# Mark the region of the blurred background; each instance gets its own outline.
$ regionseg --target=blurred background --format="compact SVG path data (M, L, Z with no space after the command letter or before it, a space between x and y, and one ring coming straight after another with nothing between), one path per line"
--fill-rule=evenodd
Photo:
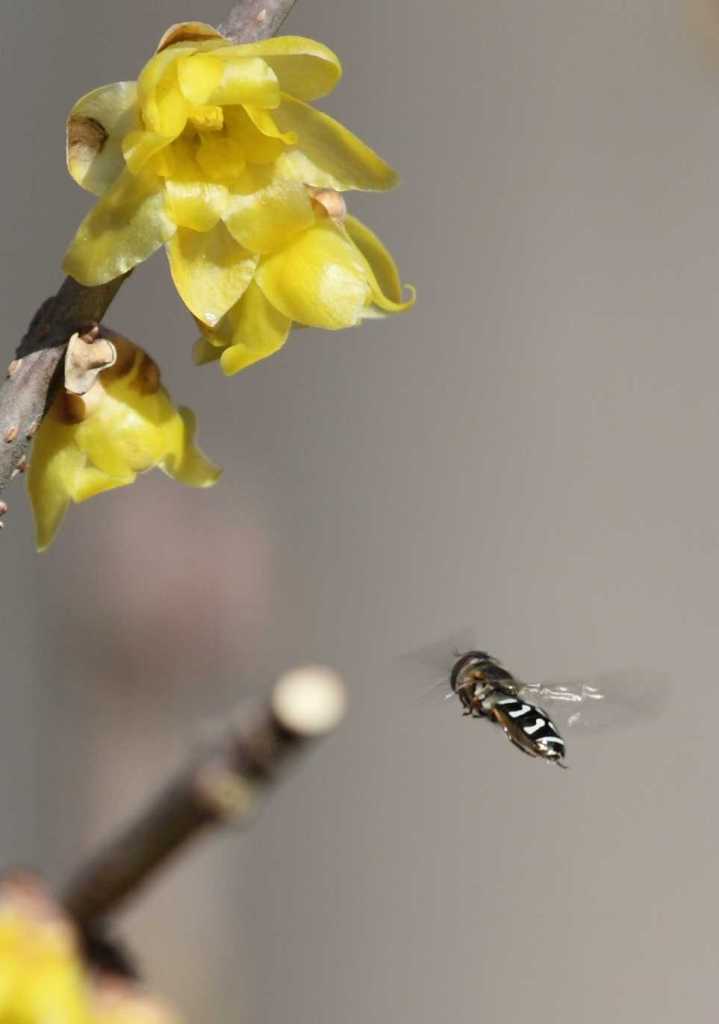
M680 0L503 0L299 0L285 30L319 38L341 54L346 78L325 105L401 170L404 185L391 195L352 197L352 208L378 229L420 297L413 313L344 333L297 332L281 354L230 380L190 362L194 332L159 254L122 289L107 321L152 351L175 398L198 411L201 444L226 470L214 491L186 491L157 474L71 510L52 550L37 557L24 490L15 483L1 543L3 680L0 860L36 864L56 880L147 797L208 725L294 664L319 659L341 669L352 692L349 722L289 779L248 834L224 833L173 865L120 922L154 986L178 1003L187 1021L318 1024L382 1021L484 1023L708 1020L715 1014L717 825L713 803L717 743L719 335L719 8ZM64 170L63 121L74 99L99 84L134 77L168 24L188 18L222 21L227 0L28 2L0 14L0 80L4 102L2 281L6 358L41 299L57 289L61 254L89 203ZM634 668L668 673L671 691L664 715L569 745L570 772L561 773L514 752L495 728L462 719L455 704L422 699L426 679L408 680L395 658L466 626L517 674L537 679Z

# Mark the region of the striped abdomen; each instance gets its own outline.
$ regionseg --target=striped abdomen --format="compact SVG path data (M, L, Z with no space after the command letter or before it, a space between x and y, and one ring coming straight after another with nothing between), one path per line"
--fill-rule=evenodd
M504 730L510 741L531 756L560 761L565 755L565 744L552 721L543 709L505 692L496 690L486 695L481 702L482 712L495 720Z

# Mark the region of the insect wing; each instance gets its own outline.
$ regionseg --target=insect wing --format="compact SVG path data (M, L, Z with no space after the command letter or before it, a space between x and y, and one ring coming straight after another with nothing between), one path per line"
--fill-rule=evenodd
M585 678L581 681L553 682L522 684L518 693L522 698L545 707L561 728L572 728L577 733L593 733L624 728L649 721L661 714L666 704L669 688L669 676L663 673L644 670L622 670Z
M446 635L442 638L399 655L395 659L399 675L409 683L413 698L420 700L434 698L440 701L456 696L451 689L450 678L452 667L457 658L466 651L471 650L476 642L476 630L469 627L464 627Z

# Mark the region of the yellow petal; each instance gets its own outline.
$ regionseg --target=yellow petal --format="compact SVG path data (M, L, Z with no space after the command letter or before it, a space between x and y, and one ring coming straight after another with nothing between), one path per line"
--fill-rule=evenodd
M347 215L344 221L344 225L346 232L368 261L375 275L380 286L388 297L396 301L401 301L402 289L398 269L394 260L379 238L364 224L358 219L351 215Z
M402 300L402 288L398 270L394 259L378 237L365 225L355 217L348 215L344 222L344 228L367 262L373 300L380 308L388 312L399 312L407 310L414 305L415 297L414 290L410 288L409 299Z
M187 120L188 104L181 92L177 72L177 64L180 57L192 54L196 47L191 43L174 45L156 54L144 67L137 82L138 94L138 102L143 123L147 129L171 139L177 137L183 130Z
M168 452L158 465L168 476L188 486L203 488L211 486L218 480L222 472L221 468L208 460L195 442L196 426L196 418L189 408L179 407L178 412L167 432L168 442Z
M178 60L177 69L179 87L184 97L189 103L200 105L209 103L209 98L223 78L224 68L223 62L213 55L205 53L196 53Z
M227 375L232 375L279 350L285 344L292 322L268 301L259 287L252 281L239 303L225 317L228 322L225 334L231 332L231 344L220 352L221 367Z
M289 146L295 145L298 140L296 132L292 131L285 132L281 131L272 115L267 111L260 108L248 105L244 110L254 125L261 134L269 138L277 139Z
M300 183L276 178L267 185L246 195L232 190L225 216L225 224L236 240L247 249L259 253L267 253L281 246L293 235L314 223L314 215L310 199L304 186Z
M219 360L224 350L224 347L215 345L205 336L201 335L194 344L192 352L193 363L198 366Z
M84 285L96 285L104 283L126 272L147 258L174 235L176 226L165 210L164 190L156 177L148 175L136 176L126 170L118 181L85 217L67 251L63 265L66 273Z
M122 140L125 134L137 127L139 122L136 101L136 86L134 82L121 82L96 89L81 98L73 107L67 122L67 164L69 172L78 184L95 195L102 195L124 171L124 159L122 149Z
M206 232L212 229L222 217L228 203L228 193L225 187L216 183L200 182L185 182L168 179L165 184L168 213L178 227L188 228L198 232Z
M261 260L255 279L268 300L288 318L303 324L329 329L338 329L358 324L371 295L366 262L354 245L338 228L328 221L324 221L295 237L283 249Z
M215 53L213 58L221 63L223 69L221 78L205 102L223 105L247 104L263 108L273 108L278 106L280 101L280 89L277 77L268 64L260 58L240 58L224 61Z
M258 108L244 108L240 106L224 108L226 131L230 140L241 148L244 159L250 164L263 164L274 163L277 159L287 148L286 143L279 136L279 130L275 128L274 135L261 131L250 116L250 109L257 110ZM217 171L221 172L222 165L218 165Z
M141 128L137 128L127 133L122 141L122 153L128 169L134 174L139 174L154 157L171 144L172 140L164 135ZM153 169L157 169L153 163Z
M210 180L229 184L241 178L246 166L247 152L241 141L237 139L212 133L206 133L202 135L196 155L197 163L204 177Z
M137 474L132 471L125 471L122 475L112 476L100 470L87 463L78 475L71 496L74 503L81 503L106 491L129 485L136 481Z
M34 514L37 550L43 551L51 544L71 501L81 501L93 495L131 481L116 480L89 464L86 456L72 441L72 427L60 421L52 410L43 421L33 442L32 457L28 474L28 489Z
M398 180L397 174L382 158L339 122L299 100L283 95L282 103L274 113L275 120L283 131L294 131L298 137L297 149L302 155L304 180L307 184L338 189L384 190L394 187ZM279 173L293 173L292 159L283 158ZM306 176L311 165L317 169L311 178Z
M36 544L39 551L45 550L52 541L60 525L71 500L66 481L74 480L84 463L84 455L74 448L63 449L62 439L49 429L49 417L45 418L34 440L32 456L28 473L28 487L35 523Z
M217 480L220 470L203 455L194 440L195 420L189 410L175 408L166 390L161 386L159 371L153 360L133 343L112 333L119 355L118 362L101 376L79 405L61 390L35 436L28 482L36 524L38 547L43 550L50 543L70 502L84 501L104 491L132 483L140 472L157 467L181 482L196 487L208 487Z
M308 38L292 36L280 36L257 42L218 49L218 57L230 60L236 57L262 57L276 74L281 90L305 100L317 99L331 92L341 77L342 69L337 56L323 44Z
M251 280L255 270L257 258L238 245L223 224L219 224L210 231L202 233L180 228L167 247L167 252L173 281L182 299L193 314L205 324L213 327L240 298Z

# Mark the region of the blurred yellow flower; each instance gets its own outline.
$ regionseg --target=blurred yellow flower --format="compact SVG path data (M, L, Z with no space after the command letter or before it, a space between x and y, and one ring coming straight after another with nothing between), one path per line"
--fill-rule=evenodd
M12 1024L91 1024L88 987L77 954L73 930L35 881L18 877L3 883L0 889L0 1023Z
M69 504L83 501L104 491L133 483L138 473L157 467L179 482L197 487L205 487L216 483L221 471L205 457L195 443L195 417L187 408L175 408L167 391L161 386L159 368L149 356L133 343L117 335L104 332L110 336L118 352L115 365L101 373L93 387L82 397L61 390L41 424L33 443L28 485L34 514L38 549L43 550L51 543Z
M219 359L225 374L233 374L277 351L286 342L292 323L334 330L358 325L363 320L409 309L415 300L413 291L403 300L399 274L393 258L376 235L356 218L345 215L341 197L328 189L315 196L313 223L303 231L296 233L281 247L260 259L253 279L240 300L212 331L198 320L202 335L194 350L195 362L202 364Z
M65 257L65 271L84 285L99 285L129 270L165 243L176 288L193 315L212 330L248 290L261 260L259 286L265 294L280 267L270 254L282 251L281 261L322 258L322 246L310 242L315 215L307 184L316 188L383 190L396 184L396 173L372 150L336 121L307 103L331 92L342 72L339 60L328 48L312 40L288 35L250 44L233 44L207 25L193 22L172 26L135 82L121 82L94 90L76 103L68 120L68 169L80 186L102 197L82 223ZM293 320L312 299L307 299L300 310L284 301L276 306ZM344 243L339 239L324 245L329 258ZM344 308L334 320L352 319ZM291 242L302 238L290 255ZM327 313L316 318L325 324Z
M54 901L39 878L29 873L14 873L0 881L0 1024L176 1024L176 1018L168 1007L148 994L135 983L106 973L90 972L80 956L74 927Z

